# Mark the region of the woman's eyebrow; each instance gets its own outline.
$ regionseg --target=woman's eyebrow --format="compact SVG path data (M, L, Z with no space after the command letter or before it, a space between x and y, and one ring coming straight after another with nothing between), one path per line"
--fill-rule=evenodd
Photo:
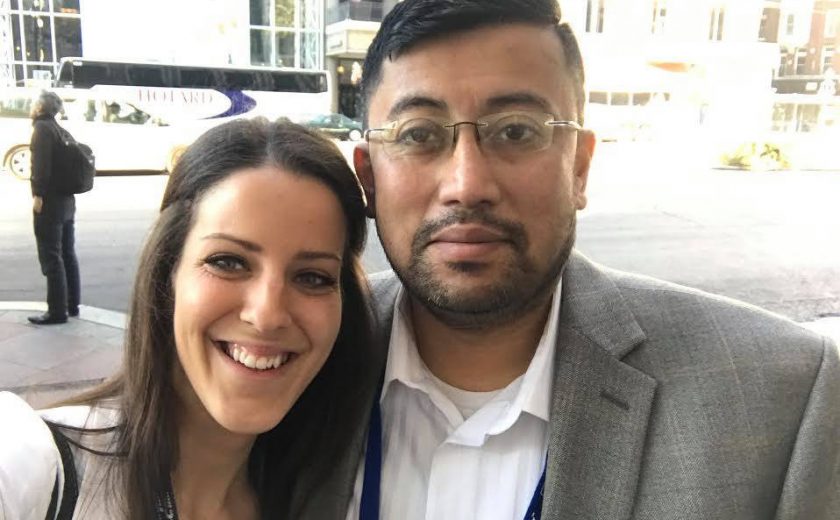
M300 252L295 255L296 258L302 260L333 260L341 264L342 260L341 256L334 253L323 251L314 251L306 250Z
M226 233L212 233L201 238L205 240L219 239L229 241L237 244L247 250L254 252L261 252L262 248L256 243L236 237Z

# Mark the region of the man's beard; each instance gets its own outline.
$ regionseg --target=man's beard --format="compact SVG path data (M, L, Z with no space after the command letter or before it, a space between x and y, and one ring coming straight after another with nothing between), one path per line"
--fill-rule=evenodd
M424 222L415 234L412 244L410 261L407 267L397 265L388 253L388 247L384 248L389 261L410 296L422 305L441 322L450 327L464 329L487 329L512 322L545 303L554 289L568 259L575 240L576 214L573 210L568 218L568 227L563 232L565 239L541 272L535 261L527 255L528 247L528 238L521 224L496 217L483 210L459 210L437 220ZM506 247L512 247L514 254L494 280L480 290L472 291L468 294L460 293L435 276L434 267L423 254L432 236L448 226L464 223L477 224L496 231L507 240ZM467 276L486 268L478 263L468 262L452 262L440 267L463 272Z

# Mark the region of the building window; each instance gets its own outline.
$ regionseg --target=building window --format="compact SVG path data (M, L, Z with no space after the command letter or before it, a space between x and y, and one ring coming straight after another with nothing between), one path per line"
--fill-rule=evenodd
M774 7L770 8L764 8L760 24L759 33L759 42L770 42L774 43L778 41L779 21L779 11L778 7Z
M587 0L586 17L586 32L595 33L603 33L604 25L605 0Z
M832 68L832 62L834 57L835 49L835 45L827 45L823 47L822 54L822 67L820 72L822 73L826 72L830 68Z
M322 69L322 27L320 2L316 0L250 0L250 44L251 65Z
M788 14L786 17L786 35L791 37L794 33L795 29L795 14Z
M53 78L61 58L82 56L82 43L80 9L80 0L22 0L9 3L9 40L0 43L9 46L8 54L12 60L8 69L13 75L10 79L5 71L2 81L23 85L30 83L49 83Z
M652 34L664 34L665 21L667 14L667 0L654 0L653 5L652 27L651 30Z
M802 75L807 73L807 60L808 54L807 49L797 49L795 56L795 67L794 74Z
M840 34L840 9L832 9L827 11L826 16L826 20L824 36L827 38L832 38L836 37L839 32Z
M711 9L709 36L709 40L718 41L723 40L723 29L725 12L723 7L715 7Z

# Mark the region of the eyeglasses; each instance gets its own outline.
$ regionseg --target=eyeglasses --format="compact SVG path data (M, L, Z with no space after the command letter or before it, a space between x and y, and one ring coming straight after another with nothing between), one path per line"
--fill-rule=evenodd
M544 150L551 146L554 140L555 128L567 128L577 131L583 130L577 122L565 120L556 120L554 115L537 112L513 111L493 114L480 118L474 122L470 121L453 122L443 118L431 117L416 117L396 120L386 123L383 127L370 129L365 132L367 142L380 141L385 152L391 158L414 157L429 158L439 156L456 146L458 130L461 125L471 125L475 127L476 137L484 153L491 153L507 159L514 159L532 153Z

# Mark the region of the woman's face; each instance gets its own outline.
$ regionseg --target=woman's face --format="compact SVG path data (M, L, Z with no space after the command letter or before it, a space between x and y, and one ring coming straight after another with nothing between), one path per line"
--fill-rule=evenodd
M195 209L194 222L183 247L182 257L174 273L174 332L180 367L176 366L175 383L188 412L207 413L224 428L235 433L256 434L266 431L278 424L324 364L335 341L341 321L342 299L339 283L345 240L345 220L339 201L326 186L311 178L299 176L271 166L237 171L206 194Z

